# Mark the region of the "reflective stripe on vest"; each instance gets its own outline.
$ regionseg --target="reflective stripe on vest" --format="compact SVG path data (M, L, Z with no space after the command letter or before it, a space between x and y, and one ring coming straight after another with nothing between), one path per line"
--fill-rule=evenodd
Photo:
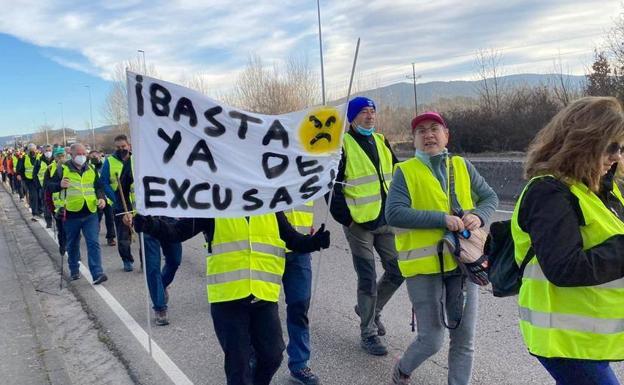
M344 151L346 155L344 196L352 218L357 223L365 223L376 219L380 214L382 197L380 176L369 157L350 134L345 134L344 139ZM379 169L383 179L383 189L387 192L392 179L392 152L387 148L383 134L373 134L379 160Z
M96 173L92 166L88 165L82 175L75 171L72 171L65 163L62 167L63 171L62 177L70 179L70 185L66 190L66 197L65 199L66 209L71 212L79 212L83 207L86 202L88 208L91 213L95 212L97 208L97 198L95 192L94 185Z
M210 303L230 301L247 297L251 295L259 299L272 302L278 302L281 285L281 278L284 272L285 264L285 243L281 240L275 213L252 216L247 219L243 218L215 218L215 230L212 243L212 253L207 258L207 296Z
M444 236L446 230L441 228L409 229L403 229L395 228L395 244L398 254L398 263L403 277L410 277L420 274L434 274L440 272L440 264L437 252L437 244ZM417 158L413 158L407 161L396 164L402 173L410 195L411 207L416 210L430 210L451 213L449 198L430 168ZM474 208L471 193L471 186L470 177L464 159L458 156L452 156L455 185L455 190L459 203L464 210L468 211ZM444 271L450 271L457 268L457 263L446 247L443 254ZM448 157L445 161L446 165L447 177L449 174ZM448 180L448 176L446 190L449 191Z
M289 222L293 227L298 232L305 235L309 234L311 229L313 225L314 217L314 201L309 201L304 204L292 209L284 211L285 216Z
M526 345L531 353L538 356L593 360L624 360L624 277L601 285L577 287L558 287L551 283L544 274L539 264L538 258L533 258L525 269L518 299L521 332ZM579 227L583 242L583 250L587 250L618 234L624 234L624 223L605 206L598 196L583 184L575 183L568 186L578 200L584 225ZM530 236L521 229L518 222L519 205L527 189L526 186L516 204L512 219L512 234L514 241L516 263L520 264L531 245ZM614 187L614 194L620 199L621 195Z

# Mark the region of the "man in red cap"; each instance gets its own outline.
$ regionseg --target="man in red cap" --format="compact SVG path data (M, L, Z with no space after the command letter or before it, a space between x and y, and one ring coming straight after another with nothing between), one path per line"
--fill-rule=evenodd
M478 286L465 278L453 257L447 252L439 251L438 245L448 232L471 231L483 226L495 211L499 199L494 192L470 162L459 156L450 156L446 147L449 139L449 131L443 118L437 112L426 112L414 118L411 125L416 149L414 158L398 164L394 174L386 205L386 215L388 223L395 227L395 241L401 274L405 278L409 296L415 313L418 334L395 366L392 375L392 385L409 385L411 373L443 346L446 325L450 330L450 345L448 357L448 385L468 385L471 379L478 300Z

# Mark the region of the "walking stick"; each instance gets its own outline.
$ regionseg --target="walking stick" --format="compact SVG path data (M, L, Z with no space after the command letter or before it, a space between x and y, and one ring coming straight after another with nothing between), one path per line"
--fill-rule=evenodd
M124 192L123 187L120 181L119 174L115 172L115 176L120 194L123 208L124 212L128 213L129 212ZM129 227L129 239L131 243L132 241L132 235L134 231L132 227L130 225ZM143 262L142 258L140 262L141 268L142 271L143 269ZM142 253L142 247L141 243L139 243L140 253Z
M64 190L60 193L64 193L63 206L61 209L61 214L60 212L61 220L61 225L65 226L64 225L64 223L66 219L66 201L67 189L62 189ZM60 281L60 290L62 290L63 277L64 273L64 257L67 252L66 249L61 255L61 260ZM57 238L60 245L60 238L57 233Z

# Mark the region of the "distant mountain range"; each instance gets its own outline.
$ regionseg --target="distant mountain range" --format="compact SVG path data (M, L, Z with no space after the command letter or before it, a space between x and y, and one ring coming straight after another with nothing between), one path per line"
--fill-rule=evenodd
M419 105L434 103L444 98L450 99L459 97L470 98L478 98L481 81L436 81L432 82L417 83L417 93ZM354 95L363 95L375 100L378 107L389 106L413 108L414 102L413 82L402 82L386 86L356 93ZM560 81L558 74L520 74L499 77L499 86L503 89L515 88L524 86L531 87L542 85L551 85ZM586 80L585 76L569 75L563 75L563 80L569 87L580 88L584 87ZM14 135L0 137L0 146L13 142ZM115 127L108 125L95 128L96 133L106 133ZM28 142L33 134L24 134L21 141ZM87 133L89 129L75 131L79 135ZM335 102L342 103L344 99Z
M18 135L0 136L0 147L7 146L13 146L15 142L15 137L17 136L20 141L24 143L27 143L31 141L34 133L28 133L20 136ZM114 129L116 127L112 125L106 125L95 128L96 134L101 134L106 133ZM80 136L86 134L90 134L91 129L84 129L82 130L75 130L75 133ZM55 132L60 131L60 129L55 129L50 132Z
M481 81L436 81L432 82L417 83L417 95L419 105L434 103L440 99L445 98L451 99L457 97L474 98L478 97ZM369 97L381 105L389 105L401 107L414 107L414 97L413 82L402 82L378 88L361 92L355 94ZM501 89L515 88L524 86L531 87L542 85L551 85L559 82L559 74L519 74L499 77L498 83ZM571 87L580 88L584 87L586 80L585 76L569 75L563 75L564 82ZM344 99L337 101L342 104Z

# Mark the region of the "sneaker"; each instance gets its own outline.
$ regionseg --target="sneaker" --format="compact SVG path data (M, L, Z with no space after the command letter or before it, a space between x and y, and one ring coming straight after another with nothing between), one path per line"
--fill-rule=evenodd
M295 372L290 371L291 378L297 382L295 383L306 385L320 385L321 383L319 379L312 371L309 367L305 367Z
M380 318L380 314L376 314L374 320L374 322L377 328L377 334L378 336L382 336L386 335L386 330L385 325L381 322ZM355 305L354 310L357 315L360 316L359 309L358 305Z
M80 273L78 272L74 272L76 273L71 273L70 278L73 282L73 280L77 280L80 279Z
M123 264L125 273L126 272L132 272L133 270L133 263L128 261L124 261Z
M391 384L394 385L409 385L410 383L410 376L404 374L400 371L399 367L399 363L398 360L393 369L391 380Z
M110 238L108 239L107 240L107 245L110 246L116 246L116 242L114 238Z
M361 339L361 347L369 354L377 356L383 356L388 354L388 351L385 345L377 335L374 335L369 337Z
M102 274L96 278L93 282L94 285L98 285L108 280L107 276L104 274Z
M160 311L155 311L155 321L156 325L160 326L164 326L169 324L167 312L167 310L162 310Z

